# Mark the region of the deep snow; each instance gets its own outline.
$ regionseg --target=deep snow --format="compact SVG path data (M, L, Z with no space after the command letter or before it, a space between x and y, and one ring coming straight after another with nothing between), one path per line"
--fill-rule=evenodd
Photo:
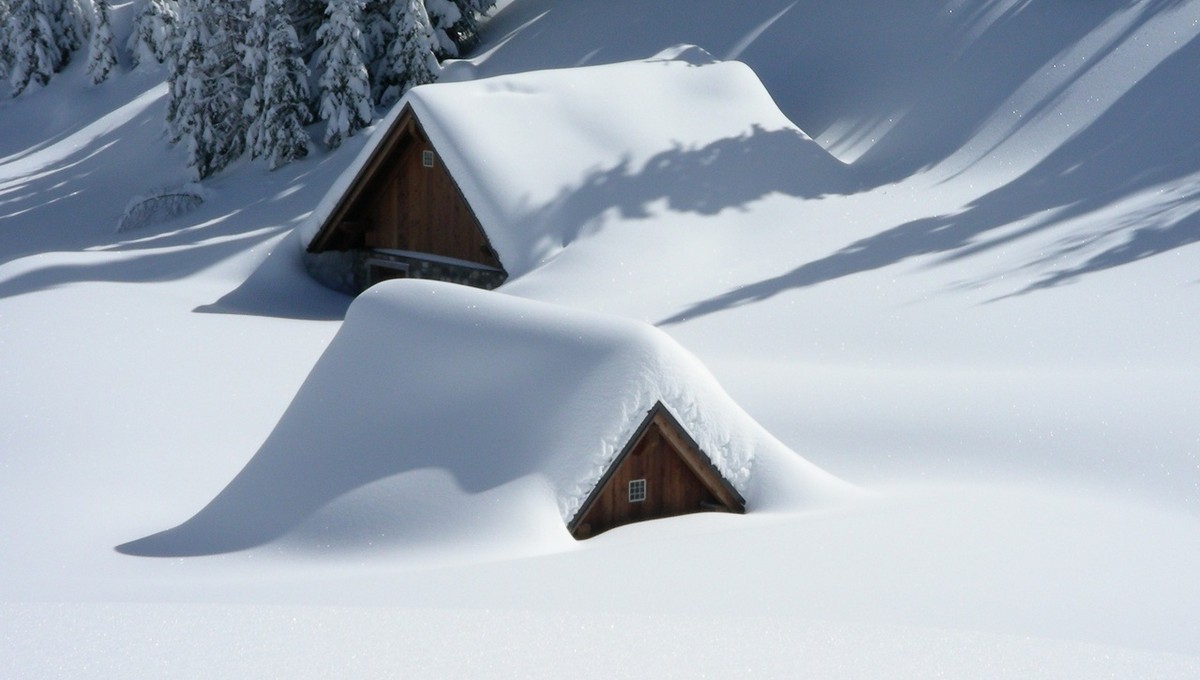
M314 549L332 544L412 549L423 544L454 544L485 540L515 553L563 548L571 539L563 530L651 408L661 401L719 471L745 498L750 512L816 509L850 490L780 444L732 402L705 368L667 335L646 324L446 283L412 280L376 285L356 299L339 331L266 442L235 480L198 514L179 527L118 548L125 553L154 556L204 555L244 549L279 540Z
M163 143L161 72L124 73L103 87L88 86L79 61L50 83L0 106L0 517L0 675L28 677L425 675L431 677L723 673L844 677L1195 677L1200 674L1200 447L1196 241L1200 239L1200 97L1194 87L1200 55L1200 2L1179 0L1074 4L940 0L882 7L878 3L704 0L686 7L619 0L515 0L491 20L479 57L448 67L452 80L647 58L681 43L748 64L789 120L850 165L862 189L814 200L774 193L726 205L727 223L671 208L683 187L635 171L621 181L659 188L627 207L616 194L589 196L587 230L499 292L654 323L701 360L741 407L790 449L865 492L838 506L699 516L626 527L582 543L490 545L465 529L412 544L332 543L338 525L394 531L394 518L363 504L397 492L371 483L313 513L298 535L249 550L197 558L143 558L116 553L117 546L182 523L222 492L262 447L338 329L349 300L309 280L294 231L365 144L366 136L273 173L244 162L206 183L206 204L172 220L118 235L116 225L130 197L183 184L182 154ZM441 467L410 476L420 491L469 507L493 494L537 498L510 487L471 493ZM130 6L113 10L118 41Z

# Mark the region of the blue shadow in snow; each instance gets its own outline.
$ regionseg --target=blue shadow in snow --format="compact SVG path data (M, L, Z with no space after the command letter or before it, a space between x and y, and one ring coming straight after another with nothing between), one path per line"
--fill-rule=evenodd
M944 262L978 254L1043 231L1072 218L1092 214L1136 194L1189 177L1200 170L1200 91L1179 84L1200 82L1200 41L1197 37L1161 63L1093 123L1022 176L974 201L960 214L927 218L901 225L856 242L828 256L804 264L787 273L732 290L720 296L699 302L660 322L668 325L762 300L778 294L889 266L917 256L941 255ZM1121 230L1122 241L1078 266L1052 271L1025 292L1070 282L1088 274L1153 257L1200 241L1200 188ZM1016 233L995 234L995 230L1044 214ZM1061 255L1082 246L1076 242L1062 244Z
M566 189L544 208L531 214L526 221L527 227L561 239L564 246L579 238L604 212L615 209L625 218L649 217L652 205L665 204L667 211L712 215L728 209L741 209L752 202L774 194L809 199L856 192L860 187L852 169L825 152L820 146L792 128L767 130L755 124L747 133L694 148L678 146L657 154L637 169L628 159L610 168L593 170L579 185ZM532 267L541 258L539 253L529 253L529 261L515 265Z

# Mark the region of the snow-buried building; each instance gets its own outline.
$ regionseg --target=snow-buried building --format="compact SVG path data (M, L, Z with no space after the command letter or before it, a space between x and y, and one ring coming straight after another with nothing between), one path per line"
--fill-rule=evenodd
M212 554L279 541L305 547L446 545L487 541L526 546L586 537L627 522L701 510L755 510L783 506L812 506L839 489L839 483L782 445L735 404L700 362L663 332L642 323L437 281L382 282L355 300L342 327L263 446L235 479L196 516L175 528L121 547L123 552L152 555ZM621 465L639 455L648 463ZM662 474L690 477L673 481Z
M337 180L301 229L309 271L329 286L355 294L377 281L396 277L441 279L490 289L529 270L578 237L597 216L612 208L627 216L646 217L648 205L665 198L667 211L714 214L732 206L744 211L757 198L776 192L810 198L848 189L847 169L785 117L750 67L738 62L717 62L697 47L678 48L650 60L516 74L472 81L440 83L413 88L377 126L357 158Z

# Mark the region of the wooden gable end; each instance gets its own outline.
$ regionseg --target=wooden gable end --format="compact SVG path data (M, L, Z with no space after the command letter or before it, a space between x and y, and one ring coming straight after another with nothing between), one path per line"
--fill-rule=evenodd
M503 268L480 223L410 107L406 106L310 244L309 251L380 249L429 254L461 260L499 269Z
M704 511L745 512L745 501L712 464L708 457L660 401L648 413L645 419L568 525L568 529L576 539L584 539L625 524Z

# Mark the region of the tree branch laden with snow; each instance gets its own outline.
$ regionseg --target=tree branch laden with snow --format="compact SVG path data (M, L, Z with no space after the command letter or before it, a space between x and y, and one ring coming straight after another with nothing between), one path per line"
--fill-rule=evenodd
M168 127L173 141L184 141L188 151L188 163L200 180L218 171L245 152L246 119L243 110L247 87L246 77L238 55L236 38L245 32L244 17L236 13L233 4L210 0L188 0L181 4L180 40L170 73Z
M44 85L68 62L70 50L65 47L77 40L77 31L60 0L18 0L11 6L11 12L6 22L5 41L9 54L6 68L13 96L17 96L27 88L30 83Z
M141 10L134 19L133 28L126 45L134 67L144 64L164 63L169 57L174 39L174 34L179 21L179 5L173 0L146 0Z
M266 158L271 169L308 155L309 136L304 126L313 119L308 107L308 70L301 56L301 49L295 29L292 25L283 0L252 0L251 28L247 42L261 46L261 54L256 54L248 48L243 62L254 78L244 112L251 120L247 132L247 146L252 158Z
M317 32L321 47L322 74L319 84L321 92L319 116L327 125L323 141L331 148L336 148L347 138L370 123L373 117L369 78L363 59L364 48L359 23L364 5L362 0L329 0L326 10L327 20Z
M87 70L94 85L106 81L118 64L113 46L113 36L109 19L109 5L108 0L96 0L96 20L89 46L89 58Z

